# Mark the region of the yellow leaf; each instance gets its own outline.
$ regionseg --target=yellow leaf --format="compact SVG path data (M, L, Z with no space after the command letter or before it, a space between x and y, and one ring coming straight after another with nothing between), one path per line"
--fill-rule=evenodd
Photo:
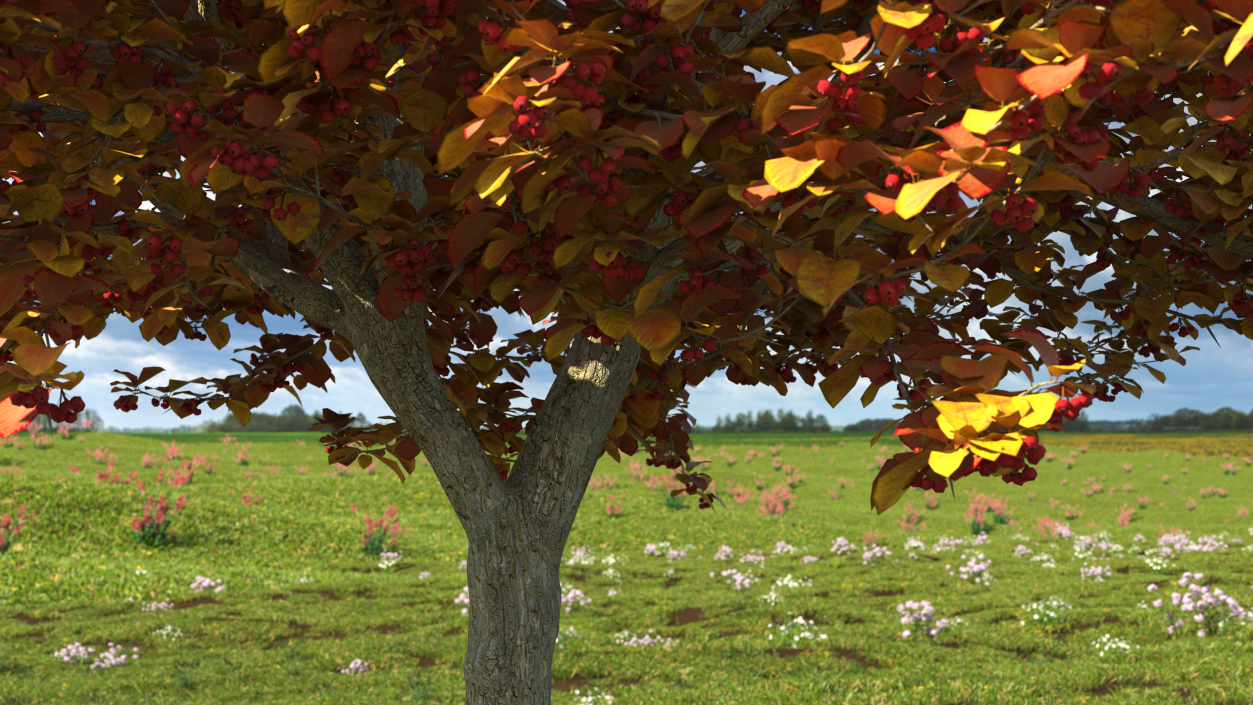
M553 255L553 264L557 267L564 267L577 260L582 259L593 246L595 241L593 237L580 237L567 240L557 247ZM613 336L616 340L620 338Z
M800 160L787 156L769 160L765 162L764 177L767 182L781 193L793 190L805 183L825 161L820 159Z
M1250 13L1237 32L1227 50L1224 56L1224 64L1229 66L1243 50L1253 36L1253 13Z
M574 338L581 330L583 325L569 320L564 326L554 331L544 346L544 356L546 360L553 360L565 352ZM488 353L486 362L490 363L488 370L496 361L496 357Z
M71 277L75 276L83 267L85 263L83 259L70 255L63 255L57 257L51 261L46 263L49 269L64 276Z
M603 333L616 340L622 340L629 332L631 317L629 313L615 309L601 309L596 312L595 319L596 325Z
M1235 176L1237 171L1235 167L1195 157L1189 157L1189 161L1214 179L1219 185L1224 185L1231 181Z
M8 197L22 219L28 222L40 222L51 221L60 215L64 205L60 189L55 184L44 184L36 187L27 187L23 185L17 185L10 188L7 192Z
M989 427L994 419L996 408L981 402L963 402L935 401L934 405L941 415L937 420L937 424L941 431L951 438L959 431L968 427L976 433L981 433Z
M904 220L908 220L922 212L936 194L963 175L964 171L955 171L945 175L917 182L909 183L903 186L896 200L895 213Z
M49 370L56 362L65 345L50 348L38 343L27 343L17 346L13 353L14 360L20 368L33 375L41 374Z
M1049 371L1052 376L1057 377L1063 376L1065 373L1077 371L1083 367L1087 359L1082 359L1075 363L1067 365L1047 365Z
M968 109L962 119L962 126L972 133L983 135L993 130L1000 122L1006 113L1016 108L1017 103L994 110L980 110L972 108Z
M982 456L990 460L995 460L997 455L1017 455L1023 444L1022 440L1011 436L999 440L979 439L971 441L972 449L981 449L989 452L993 457Z
M689 269L689 265L685 263L672 268L650 280L638 289L634 306L635 314L641 314L650 308L664 285L674 277Z
M873 482L871 496L872 505L879 514L885 512L901 498L909 488L920 469L926 464L930 456L930 452L925 451L916 453L899 463L880 471Z
M441 144L438 153L438 170L440 174L446 173L462 165L471 155L488 133L488 118L481 118L464 125L455 127L449 130Z
M663 309L652 309L634 317L629 326L629 331L638 343L650 352L667 350L682 334L682 324L679 318L671 311Z
M284 201L283 206L289 209L286 217L282 220L274 221L278 229L291 243L300 243L315 231L321 217L321 207L319 201L309 196L289 194ZM290 211L291 205L296 205L299 213L293 215Z
M842 400L855 386L860 376L860 365L850 361L825 378L819 385L826 401L834 408L839 404Z
M207 182L210 188L216 193L221 193L237 186L244 181L243 175L235 173L232 169L220 161L212 166L207 175Z
M881 4L878 7L878 14L887 23L905 29L909 29L919 26L928 19L932 13L932 8L928 3L916 6L902 5L897 9L892 9Z
M796 273L799 292L805 297L823 306L824 314L857 282L860 272L860 265L855 261L846 259L835 262L817 252L807 251Z
M947 478L951 477L959 468L966 457L970 454L966 448L958 448L950 451L944 451L932 450L928 460L929 467L937 474Z
M401 108L405 119L410 125L421 132L428 133L443 122L448 107L445 99L437 93L426 89L422 89L410 96L402 104Z
M991 282L986 286L984 297L989 306L995 306L1000 304L1007 300L1013 294L1014 288L1013 282L1009 280L999 279Z
M533 152L523 152L499 157L492 160L479 176L476 181L475 188L480 197L485 198L502 186L511 175L513 167L526 161L536 159Z
M844 322L846 326L861 333L866 337L881 344L887 341L895 330L896 319L880 306L877 305L862 309L849 316L845 317Z
M395 200L395 195L392 189L390 181L385 178L380 178L369 182L378 188L353 194L358 207L364 210L375 220L384 217L390 210Z
M924 272L930 280L939 286L950 291L957 291L967 283L970 273L968 269L960 265L950 264L941 265L926 261L924 265Z
M257 69L263 84L269 84L278 81L291 70L293 61L288 53L288 48L291 44L291 40L284 34L279 41L270 46L262 55L259 61Z
M1076 191L1090 196L1091 192L1088 186L1070 176L1057 172L1046 172L1023 186L1018 190L1022 192L1043 191Z
M1031 411L1018 422L1024 428L1033 428L1046 424L1053 414L1058 396L1050 392L1035 394L1018 397L1030 405Z
M1147 44L1149 49L1161 49L1176 39L1176 31L1181 18L1166 7L1162 0L1129 0L1115 6L1109 14L1110 25L1122 43L1132 46L1139 44Z
M246 402L240 399L227 399L226 404L240 425L246 426L250 422L251 412L250 408Z

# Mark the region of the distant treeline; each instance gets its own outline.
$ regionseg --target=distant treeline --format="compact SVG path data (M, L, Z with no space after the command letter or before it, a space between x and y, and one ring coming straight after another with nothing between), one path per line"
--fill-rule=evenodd
M797 415L793 412L780 409L777 414L768 410L757 412L755 416L751 413L741 413L733 417L729 414L725 417L719 416L713 428L698 428L697 430L719 433L764 432L828 432L832 429L823 415L814 416L812 410L803 417Z
M253 412L247 426L240 425L233 414L226 415L222 420L205 424L199 430L212 433L257 432L307 432L316 421L299 406L292 404L276 415ZM353 426L364 426L366 422L364 415L358 414Z

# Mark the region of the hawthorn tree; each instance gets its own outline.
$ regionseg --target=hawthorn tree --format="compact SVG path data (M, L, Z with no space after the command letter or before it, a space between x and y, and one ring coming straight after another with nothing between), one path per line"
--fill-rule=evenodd
M708 506L718 501L689 455L687 390L718 371L742 385L817 384L834 407L865 377L864 405L885 388L899 399L901 451L884 464L870 493L881 513L912 487L941 489L973 473L1019 484L1035 479L1040 428L1061 428L1092 400L1141 391L1129 374L1181 356L1202 330L1222 326L1253 337L1248 225L1253 172L1248 133L1253 68L1251 0L1127 0L1108 7L1068 1L944 0L915 5L859 0L390 0L5 0L0 6L0 192L3 433L12 434L38 413L71 422L85 405L67 394L83 377L57 361L65 345L98 335L115 313L164 346L179 336L229 346L232 324L264 331L238 375L149 385L160 369L128 373L115 383L118 410L149 402L183 417L226 406L242 422L275 391L322 387L332 378L325 357L358 358L395 415L365 429L329 409L318 419L331 463L380 458L404 479L424 452L469 538L470 625L465 667L466 703L547 703L559 622L559 559L597 458L644 453ZM493 347L495 308L551 323ZM557 377L544 399L525 398L519 385L534 365L551 366ZM263 314L298 317L308 334L268 334ZM1001 388L1011 368L1032 379L1029 389Z

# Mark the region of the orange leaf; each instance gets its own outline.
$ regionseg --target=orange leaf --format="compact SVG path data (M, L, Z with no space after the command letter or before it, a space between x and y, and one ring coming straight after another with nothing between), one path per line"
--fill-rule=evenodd
M1132 46L1140 45L1149 50L1162 48L1176 38L1176 30L1181 20L1180 16L1168 9L1161 0L1129 0L1115 6L1110 13L1110 26L1122 43Z
M1077 191L1090 196L1091 192L1086 185L1060 172L1046 172L1020 188L1020 192L1041 191Z
M269 95L260 93L255 93L244 100L243 116L246 121L257 127L273 127L285 108L281 100Z
M403 276L399 275L392 275L383 281L376 293L376 302L379 312L389 321L395 321L413 301L403 299L397 294L397 290L404 287Z
M65 345L50 348L38 343L26 343L18 346L13 352L14 360L20 368L34 375L42 374L51 368L56 362Z
M0 400L0 438L6 439L26 429L31 423L36 415L36 410L14 405L7 396Z
M323 78L333 80L351 65L354 58L354 52L361 43L366 30L372 25L368 22L363 20L343 20L333 24L320 46L322 51L321 66Z
M1231 122L1243 116L1253 105L1253 93L1246 93L1245 95L1229 100L1211 100L1204 109L1207 116L1219 122Z
M907 184L903 186L896 201L895 208L895 213L903 219L907 220L921 213L936 194L962 176L963 171L956 171L946 175Z
M1019 88L1017 79L1018 73L1015 69L1005 68L998 68L976 65L974 71L977 79L985 94L997 101L1003 103L1009 102L1014 94Z
M678 316L671 311L664 309L651 309L634 317L629 326L629 331L638 343L650 352L667 350L679 337L682 333L682 324Z
M1055 64L1039 65L1026 70L1017 76L1018 83L1039 98L1043 98L1060 93L1068 87L1082 74L1087 62L1087 53L1066 64Z
M1103 162L1097 165L1096 169L1080 172L1080 176L1086 181L1100 194L1108 193L1126 180L1129 169L1129 159L1125 159L1120 162L1114 163Z

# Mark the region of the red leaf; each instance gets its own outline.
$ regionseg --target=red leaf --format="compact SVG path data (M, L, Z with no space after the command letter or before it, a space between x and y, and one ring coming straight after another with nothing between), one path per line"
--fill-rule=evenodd
M363 35L370 26L369 22L362 20L349 20L338 22L332 26L321 45L322 52L321 67L324 78L332 81L353 63L355 49L361 44Z
M1129 159L1125 159L1120 162L1110 163L1102 162L1094 169L1090 171L1079 171L1078 175L1099 193L1104 194L1109 192L1126 180L1129 169Z
M527 313L533 315L537 312L544 310L556 295L560 294L560 287L556 284L546 284L531 290L525 293L520 297L519 302L520 307Z
M686 224L686 229L695 237L700 237L723 225L739 208L735 203L724 203L706 211L696 218Z
M190 163L185 163L185 177L188 182L192 184L198 184L205 178L212 167L218 161L218 157L209 153Z
M0 438L6 439L29 427L36 415L36 409L16 406L7 397L3 397L0 401Z
M283 103L275 97L265 94L255 93L244 100L243 111L243 116L246 121L257 127L262 128L274 126L284 109Z
M970 198L977 199L982 198L999 187L1010 169L1008 165L999 171L981 167L975 167L962 176L956 183L959 189Z
M1038 97L1043 98L1062 92L1076 80L1082 73L1086 65L1088 55L1085 54L1066 64L1052 64L1035 66L1024 71L1017 77L1018 83Z
M463 216L453 228L448 237L448 249L449 263L454 267L458 266L469 254L483 243L487 236L500 220L501 216L500 212L482 212L474 214Z
M403 287L403 276L395 275L385 278L376 295L376 302L379 311L389 322L397 319L410 305L411 301L401 299L397 294L396 289Z
M1026 341L1034 348L1041 361L1046 365L1054 366L1059 364L1059 358L1056 350L1047 337L1037 331L1029 329L1016 329L1005 334L1006 336Z
M583 197L577 196L564 201L558 208L554 219L556 233L560 236L565 236L586 216L595 201L595 197L589 196Z
M1017 70L1007 68L996 68L978 65L974 69L975 75L984 93L994 100L1003 103L1009 102L1014 94L1019 88Z
M928 126L926 129L941 137L953 150L959 150L971 148L981 148L987 146L987 142L972 133L958 121L944 128L936 128Z
M905 100L913 100L923 90L923 78L918 72L900 68L896 68L887 73L887 79L897 90Z
M1253 105L1253 93L1247 93L1243 96L1229 100L1211 100L1204 109L1207 116L1220 122L1231 122L1244 115Z
M34 275L34 287L44 310L58 306L69 298L77 288L78 282L75 278L64 276L47 269L43 269Z
M895 211L896 199L890 196L883 195L873 192L868 192L863 196L868 203L879 212L885 214L891 214Z

